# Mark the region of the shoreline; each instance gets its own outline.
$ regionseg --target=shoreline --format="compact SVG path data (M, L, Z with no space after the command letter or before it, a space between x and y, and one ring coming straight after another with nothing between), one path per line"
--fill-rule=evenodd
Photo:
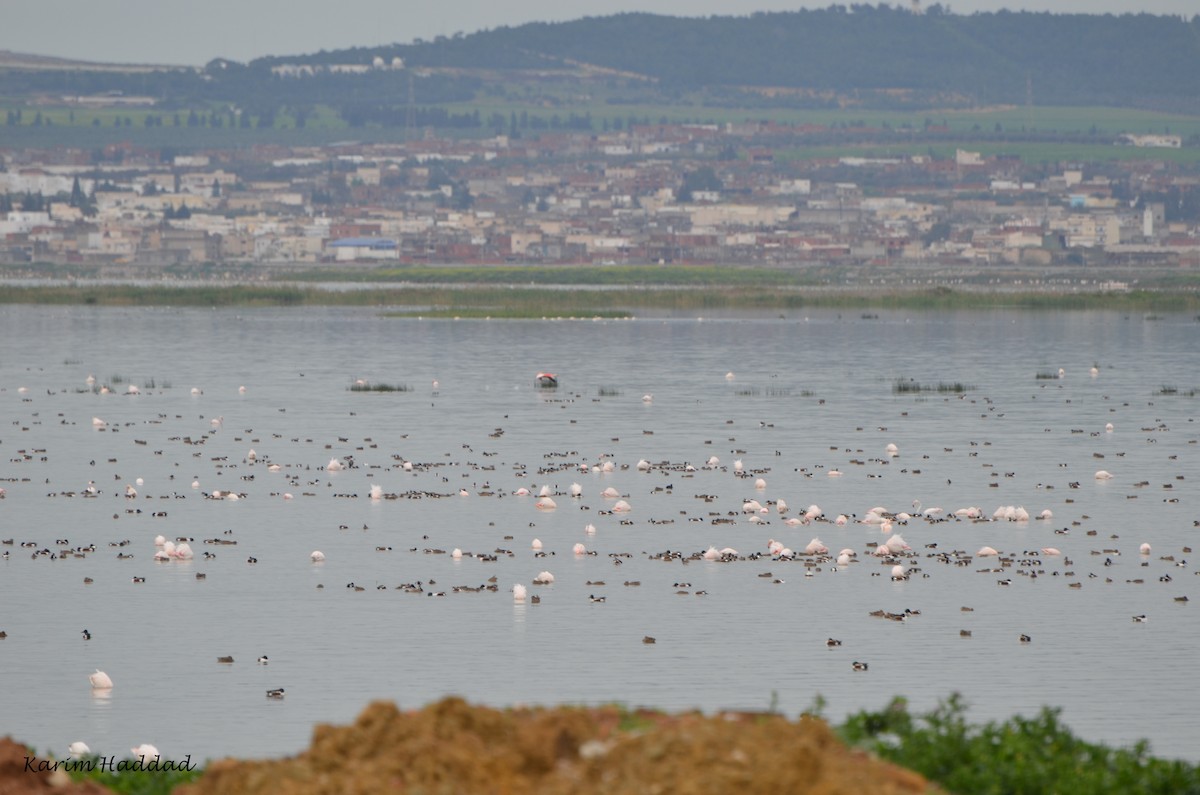
M934 310L991 309L1061 310L1092 309L1137 312L1200 312L1200 274L1178 269L1110 269L1090 268L998 269L902 265L885 267L815 267L802 270L707 266L523 267L425 266L392 268L230 267L211 265L189 269L150 268L42 266L0 268L0 304L211 307L372 306L394 310L401 315L492 318L593 317L628 318L646 310L783 312L809 308Z

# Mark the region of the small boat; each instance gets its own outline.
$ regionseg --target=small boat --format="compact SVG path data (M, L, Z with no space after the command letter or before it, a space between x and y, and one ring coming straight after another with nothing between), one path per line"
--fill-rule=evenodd
M555 374L546 372L541 372L536 375L535 381L537 386L543 388L556 388L558 384L557 376Z

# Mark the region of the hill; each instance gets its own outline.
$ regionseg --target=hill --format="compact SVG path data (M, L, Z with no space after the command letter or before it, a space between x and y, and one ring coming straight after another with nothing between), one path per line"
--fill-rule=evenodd
M682 18L633 13L555 23L535 23L403 45L325 53L300 60L313 64L400 57L410 66L502 70L576 68L582 63L650 79L671 91L724 87L801 89L842 94L867 92L873 104L922 101L931 104L997 104L1102 105L1188 110L1200 108L1200 16L1189 21L1151 14L1101 15L999 12L957 16L936 5L919 15L899 7L859 5L734 17ZM250 65L273 65L283 59L263 59Z
M218 58L201 69L85 63L0 53L0 96L10 145L94 145L131 136L136 125L138 140L184 146L197 141L277 139L281 130L298 142L339 139L350 128L356 138L372 134L409 136L416 129L516 135L554 129L603 130L664 119L709 123L750 118L794 118L796 112L849 109L912 112L1020 107L1033 129L1033 106L1103 107L1188 114L1200 114L1200 21L1145 14L1102 15L1005 12L956 15L936 5L919 14L900 7L859 5L700 19L633 13L517 26L385 46L261 58L245 64Z

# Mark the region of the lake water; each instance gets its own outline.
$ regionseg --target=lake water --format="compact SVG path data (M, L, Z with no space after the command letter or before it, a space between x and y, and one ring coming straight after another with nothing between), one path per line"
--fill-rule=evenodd
M374 698L414 708L453 693L489 705L622 702L674 710L779 709L793 717L822 698L831 721L904 695L918 712L959 691L975 723L1061 706L1063 722L1085 739L1124 746L1146 737L1154 754L1200 762L1200 701L1192 675L1200 641L1200 591L1189 547L1198 544L1200 325L1193 316L1073 312L813 312L782 317L662 317L623 321L458 321L385 318L368 309L225 310L0 306L0 451L3 455L0 546L0 731L63 757L72 740L116 756L146 741L173 759L292 755L307 746L315 722L349 723ZM937 524L918 517L892 526L913 548L896 562L869 555L888 534L860 521L873 506L916 514L914 506L944 508ZM774 561L766 549L772 538L799 552L813 539L858 553L849 566L813 556ZM155 536L193 539L194 560L154 562ZM825 518L792 527L773 508L782 498L793 518L816 504ZM897 381L967 386L967 392L897 392ZM996 508L1012 505L1053 518L990 522ZM684 560L713 546L738 550L735 561ZM350 392L354 380L408 387L406 392ZM87 676L98 668L112 676L112 690L92 691ZM558 390L535 389L535 372L557 372ZM556 510L534 508L543 485L555 492ZM519 582L541 601L515 604L511 590ZM954 510L974 506L990 521L953 518ZM870 613L920 611L901 623ZM612 514L614 487L633 510ZM532 585L541 570L554 573L553 585ZM970 557L987 544L1002 558ZM753 498L770 512L742 513ZM242 499L206 499L215 489ZM95 544L83 557L60 552Z

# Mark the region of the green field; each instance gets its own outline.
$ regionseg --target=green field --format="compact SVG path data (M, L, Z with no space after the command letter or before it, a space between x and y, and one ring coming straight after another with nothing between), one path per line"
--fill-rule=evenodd
M548 99L541 95L527 99L481 97L472 102L426 105L455 114L478 112L484 121L497 114L507 120L524 113L549 124L555 115L564 126L571 114L590 117L594 130L629 122L730 123L768 120L789 125L816 125L839 129L816 137L816 146L801 145L782 153L782 157L804 159L852 155L875 156L930 153L952 157L956 148L968 148L987 154L1015 154L1030 162L1140 160L1192 163L1200 161L1200 147L1192 145L1179 150L1127 148L1110 143L1120 133L1170 133L1190 140L1200 135L1200 116L1100 107L1014 107L971 110L885 111L875 110L816 110L782 107L716 107L686 96L670 106L650 103L618 104L588 95ZM329 108L318 106L299 129L294 116L280 112L269 127L260 127L258 117L231 125L228 114L220 115L221 127L186 125L191 110L208 120L214 108L199 107L185 109L26 107L0 102L0 113L22 110L20 123L0 125L0 146L15 148L48 146L90 148L126 141L150 147L170 147L176 150L241 147L255 144L316 145L349 138L366 141L401 141L409 134L405 129L371 126L351 128ZM437 131L448 136L486 136L493 132L486 128ZM1043 140L1058 136L1072 138L1068 143ZM927 135L926 125L945 129ZM839 143L828 144L829 135L839 136ZM885 136L894 136L895 143L880 142ZM869 136L870 143L857 143L855 139ZM537 136L538 130L525 130L524 135Z

